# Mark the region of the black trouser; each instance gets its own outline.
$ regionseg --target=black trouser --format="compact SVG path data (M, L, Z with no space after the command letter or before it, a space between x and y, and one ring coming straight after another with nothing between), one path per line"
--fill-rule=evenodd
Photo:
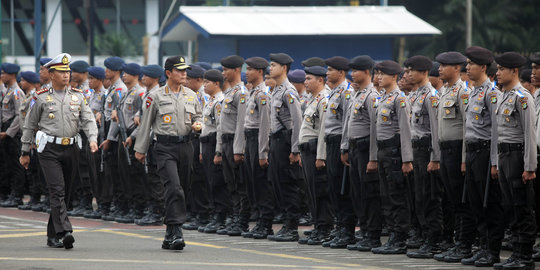
M534 182L533 180L533 184L535 195L535 213L536 225L540 224L540 166L537 166L536 174L536 178ZM540 164L540 149L537 149L537 154L538 152L537 159L538 164ZM537 234L540 233L539 226L537 226Z
M300 214L299 182L301 171L299 164L290 164L289 157L291 150L291 131L281 130L271 135L270 140L269 171L274 191L279 207L285 214L286 220L290 222L297 222Z
M406 179L402 171L402 159L399 136L397 135L391 139L382 141L378 141L378 169L381 187L380 185L382 204L382 208L385 221L391 232L395 232L403 236L407 234L410 228L410 215L409 211L407 187Z
M474 242L476 227L474 217L468 201L462 202L464 182L464 177L461 172L462 154L462 140L457 140L455 141L450 141L440 142L441 148L441 155L440 168L441 178L446 192L454 211L455 219L455 240L469 246Z
M514 250L521 247L522 255L530 258L532 246L535 242L536 236L536 223L534 209L534 205L535 195L532 181L523 182L522 175L524 171L524 153L522 144L507 144L501 143L499 146L499 177L503 198L508 204L512 205L513 215L511 226Z
M167 143L157 142L155 145L155 150L157 165L157 171L164 184L165 190L165 202L164 223L168 225L177 224L183 224L186 220L186 205L184 189L188 184L193 155L193 148L190 142L173 143L169 142Z
M65 146L48 143L45 147L42 153L39 153L40 165L43 170L44 175L48 188L51 211L47 227L47 237L63 236L61 235L66 232L72 232L72 226L68 218L66 204L69 200L72 184L72 179L74 179L78 165L79 151L76 145Z
M0 185L2 188L0 189L1 195L10 195L17 198L22 198L23 196L25 183L24 168L20 164L19 160L21 149L20 135L17 135L12 138L7 136L2 140L0 140L0 150L2 158L2 162L0 162Z
M45 195L48 193L46 189L46 184L44 184L44 181L39 163L39 160L37 152L35 149L31 149L31 152L29 168L25 172L26 178L29 183L29 188L31 197L33 201L39 202L41 198L41 195Z
M325 137L327 156L326 160L330 198L332 203L334 212L337 217L337 226L346 228L350 231L354 231L357 220L354 210L350 194L350 178L343 174L348 174L349 169L345 167L341 160L341 155L340 148L342 135L329 135Z
M353 205L356 213L359 218L362 230L369 232L375 238L380 237L382 226L382 221L380 187L379 176L377 172L373 172L367 173L367 165L369 161L370 140L369 136L364 138L354 139L349 140L349 151L350 173L352 205Z
M202 164L199 159L200 149L200 143L198 135L192 135L192 143L194 151L193 154L193 161L191 177L191 184L190 188L187 192L188 196L189 208L192 213L197 214L208 215L210 212L208 182L206 178L206 174Z
M85 203L91 206L92 200L92 184L97 177L95 163L93 153L91 153L88 140L84 132L80 132L82 140L82 148L79 152L79 163L75 178L74 177L73 182L71 200L77 200L81 203Z
M433 244L441 242L442 232L442 184L439 175L439 171L433 172L428 172L427 167L430 161L431 150L430 147L430 138L419 139L413 141L413 153L414 159L413 163L414 171L414 199L416 219L418 220L421 231L426 240Z
M259 164L259 152L258 129L245 129L246 141L245 159L249 174L248 181L252 187L253 201L254 202L253 206L258 212L260 220L272 220L274 216L274 209L275 207L274 196L271 183L269 180L267 168L262 168Z
M216 133L213 133L205 137L200 137L201 145L201 149L203 157L203 165L209 184L209 200L215 213L230 213L232 205L231 196L227 188L227 184L225 183L222 166L214 164L214 160L216 148Z
M503 218L504 214L501 202L501 193L500 186L497 180L491 179L490 144L490 140L478 143L472 143L467 145L466 162L467 173L466 174L467 192L469 203L473 213L476 218L477 228L482 245L487 245L481 247L498 256L500 252L502 240L504 236L504 223ZM485 192L487 181L489 185L488 195L486 208L484 208Z
M165 196L164 184L162 180L159 176L157 172L157 164L155 150L155 146L156 142L152 141L148 149L145 162L147 162L148 173L144 179L144 185L145 189L148 193L149 203L149 207L151 207L154 212L158 211L161 212L164 207L164 194Z
M233 214L249 217L251 209L248 195L247 180L248 174L246 165L244 162L237 164L234 160L233 141L234 143L234 134L222 134L222 158L224 178L231 196L233 205Z
M102 194L103 202L106 203L112 202L113 200L117 201L119 196L123 196L118 192L122 192L119 187L120 181L119 182L118 157L118 142L111 141L109 145L109 149L104 153L104 177L104 181L102 181L102 190L105 192ZM106 122L105 129L105 136L107 136L110 123L110 122Z
M133 140L132 146L128 149L131 162L131 166L128 164L125 150L122 143L119 143L118 162L120 172L122 190L125 192L129 208L143 209L147 201L147 197L144 188L145 179L144 165L135 158L135 152L133 148L135 144L136 140Z
M300 145L301 156L302 160L302 166L304 178L307 187L308 203L312 217L316 227L323 226L329 227L333 225L334 221L333 216L333 206L330 199L329 186L327 172L328 167L320 168L321 169L316 168L317 148L317 139L313 139L308 142Z

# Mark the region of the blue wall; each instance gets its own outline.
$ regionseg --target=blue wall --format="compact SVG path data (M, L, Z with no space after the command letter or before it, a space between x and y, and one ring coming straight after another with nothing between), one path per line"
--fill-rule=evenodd
M237 54L246 58L254 56L260 56L268 59L270 53L281 52L287 53L296 60L292 65L293 68L300 68L302 60L315 56L327 58L337 55L343 56L349 58L359 55L368 54L375 60L393 59L393 37L318 37L314 36L304 37L266 37L262 38L240 37L217 37L205 38L199 35L198 44L198 61L203 61L213 63L218 63L221 58L228 55Z

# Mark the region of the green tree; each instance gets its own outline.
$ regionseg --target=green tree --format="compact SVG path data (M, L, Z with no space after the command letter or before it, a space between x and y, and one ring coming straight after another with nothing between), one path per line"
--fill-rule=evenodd
M102 35L95 40L95 47L99 54L104 55L108 55L121 57L139 55L133 41L127 35L123 34L115 34L106 34Z

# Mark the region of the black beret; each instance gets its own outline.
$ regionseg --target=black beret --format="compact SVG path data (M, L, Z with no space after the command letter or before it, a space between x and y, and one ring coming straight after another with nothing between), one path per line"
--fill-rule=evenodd
M288 80L293 83L302 83L305 81L305 77L306 73L303 70L297 69L290 71L287 76L288 76Z
M520 76L519 77L521 81L528 82L530 83L531 81L531 77L532 69L524 69L520 72Z
M518 68L522 66L527 62L526 58L519 54L515 52L506 52L500 55L496 56L495 55L495 60L498 65L508 68Z
M105 71L102 67L92 66L88 68L88 72L90 76L94 77L94 78L102 80L105 79Z
M282 65L286 65L290 64L294 61L288 54L282 53L272 53L269 55L271 61L278 63Z
M349 61L347 58L339 56L335 56L325 60L325 64L329 66L330 67L340 70L345 70L345 71L349 70Z
M171 70L174 68L178 69L179 70L184 70L192 68L188 65L187 64L184 57L182 56L173 56L168 58L167 58L164 66L165 70Z
M252 57L245 60L246 64L252 68L259 69L266 69L269 65L268 61L265 59L261 57Z
M448 52L443 52L436 56L436 61L443 65L461 65L466 62L467 58L462 54L458 52L452 51Z
M207 71L204 74L204 79L215 82L223 82L223 76L221 71L214 69L212 69Z
M17 74L20 70L20 66L16 64L10 63L3 63L1 66L2 73L3 72L9 74Z
M187 72L187 76L191 78L203 78L206 70L199 66L194 64L190 65L191 69L188 69Z
M429 76L439 77L440 76L439 74L439 70L440 64L437 62L432 62L433 65L429 72Z
M40 65L42 66L51 61L53 59L51 58L41 58L40 61Z
M139 65L135 63L128 63L130 64L125 64L123 68L123 71L128 74L135 76L139 76L141 73L141 69L140 65Z
M24 71L20 73L21 78L30 83L36 84L34 83L40 83L40 78L38 74L34 72L30 71Z
M326 65L324 59L323 59L319 57L311 57L301 62L301 64L305 67L319 66L323 67Z
M309 74L322 77L325 77L326 75L327 70L323 67L319 66L312 66L310 67L305 67L304 70L306 74Z
M357 56L351 59L348 64L349 67L356 70L365 70L372 69L374 65L374 61L373 60L370 56L366 55L360 55L362 56Z
M428 57L421 55L417 55L409 58L404 62L405 67L409 67L414 70L421 71L427 71L431 69L433 65L432 60L431 61Z
M209 63L205 62L195 62L197 63L193 63L193 65L197 65L201 67L206 70L208 70L212 69L212 67Z
M401 67L397 62L390 60L386 60L379 63L375 66L375 68L385 74L390 75L397 75L401 73L402 72L402 68Z
M535 53L530 56L530 60L534 63L538 65L540 65L540 52L537 52Z
M489 50L485 48L477 46L473 46L468 48L465 50L465 55L473 62L479 65L488 65L492 63L493 61L493 53Z
M109 58L105 59L104 64L107 69L117 71L121 71L125 62L124 61L123 59L119 57L114 56L112 57L107 57Z
M486 72L488 76L495 76L497 71L497 66L496 62L492 62L488 69L487 68L487 72Z
M161 77L164 73L164 71L162 67L154 64L152 65L143 66L141 69L142 74L152 78L161 78Z
M69 65L72 71L75 72L80 73L84 73L88 72L89 65L86 61L80 60L72 62L70 65Z
M244 63L244 58L240 57L242 56L234 55L230 55L232 56L228 56L221 59L221 65L226 68L237 68L242 67L242 66Z

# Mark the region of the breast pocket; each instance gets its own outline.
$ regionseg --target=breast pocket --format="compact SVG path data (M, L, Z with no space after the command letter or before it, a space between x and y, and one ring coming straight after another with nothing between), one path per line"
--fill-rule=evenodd
M357 119L359 120L364 118L364 116L363 112L365 109L363 103L364 105L363 101L362 103L357 103L353 104L352 109L352 117L353 119Z
M2 109L5 110L10 109L10 99L8 98L4 98L4 100L2 102Z
M71 119L72 121L76 121L78 120L81 109L81 108L80 104L74 105L73 104L68 106L68 109L72 117Z
M471 106L473 107L469 106L468 109L470 111L472 118L473 119L467 119L469 122L469 120L473 122L475 124L484 124L484 120L483 113L484 108L480 106L476 105Z
M379 114L378 121L383 125L391 125L392 115L392 111L390 108L384 107L380 109Z
M514 108L509 106L503 106L501 113L500 111L501 117L500 116L499 119L498 124L502 126L510 127L514 128L518 126L518 122L516 118L516 113Z
M313 123L314 119L312 118L316 117L314 115L316 111L315 110L313 107L314 106L308 106L305 111L303 115L304 121L308 123Z
M279 115L280 113L283 109L283 101L280 99L276 100L273 100L272 103L273 110Z
M327 112L328 112L332 115L337 115L339 112L340 104L337 100L333 100L329 102L327 108Z
M134 106L134 98L132 97L130 97L126 99L126 106L125 104L127 111L130 111L128 112L132 113L136 112L136 108Z
M193 116L196 114L195 104L187 103L185 105L186 118L185 116L185 123L190 124L192 123Z
M171 104L167 104L169 105L160 105L158 110L159 114L159 116L161 119L161 126L163 127L167 127L172 125L176 123L175 118L176 118L175 113L175 109L173 105Z
M222 112L226 114L234 114L236 113L236 109L233 102L235 100L231 99L225 99L223 102L223 107Z
M442 118L445 119L455 119L456 117L456 111L455 100L445 100L442 105L443 105L442 112Z

